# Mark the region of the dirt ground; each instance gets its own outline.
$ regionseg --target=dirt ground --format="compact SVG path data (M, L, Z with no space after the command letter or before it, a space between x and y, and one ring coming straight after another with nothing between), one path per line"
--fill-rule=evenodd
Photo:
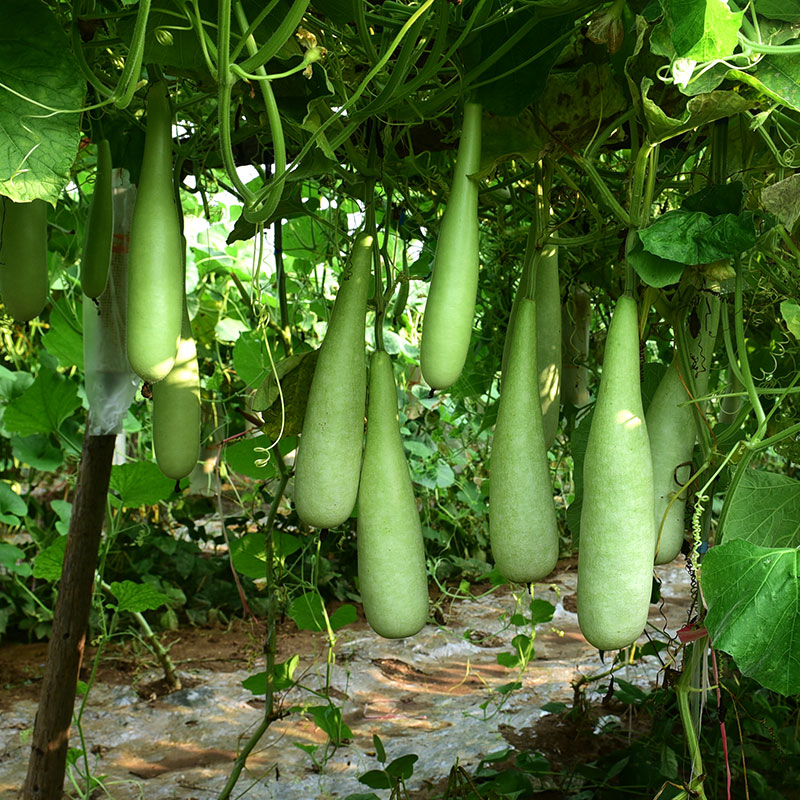
M293 688L278 698L287 715L272 723L250 756L233 796L290 800L328 800L370 790L358 782L358 776L377 766L372 736L379 735L390 759L413 752L420 756L407 787L415 800L439 797L454 764L473 770L483 756L508 748L541 752L555 766L600 755L597 747L614 746L610 737L591 736L591 728L581 731L541 706L553 701L571 703L575 676L597 674L605 667L578 629L574 603L575 563L564 562L552 582L536 587L535 595L556 605L554 620L536 627L536 656L520 679L521 687L506 695L500 689L519 675L497 663L497 654L512 651L511 638L524 631L508 623L520 600L508 587L474 598L439 604L443 618L411 639L388 641L373 634L363 618L340 630L332 662L322 635L296 629L289 619L278 630L278 662L299 655L295 676L304 688ZM95 794L120 800L210 800L218 796L245 741L264 716L264 701L241 686L243 680L264 669L263 632L256 622L237 621L222 629L187 628L162 635L184 685L177 693L166 688L154 657L134 638L104 647L82 722L93 775L103 777L107 792ZM0 644L0 798L16 798L25 775L29 741L46 654L46 644ZM662 568L664 603L651 608L651 624L672 634L684 623L688 607L688 581L680 561ZM324 686L353 734L339 748L331 748L307 707L324 705ZM624 678L646 687L663 675L662 664L648 657L625 671ZM88 649L81 679L88 680L97 651ZM71 746L79 743L73 726Z

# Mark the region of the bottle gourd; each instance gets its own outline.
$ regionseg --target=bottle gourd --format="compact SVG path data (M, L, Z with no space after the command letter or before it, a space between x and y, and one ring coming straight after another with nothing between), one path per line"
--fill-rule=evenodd
M128 281L127 320L127 351L131 367L143 380L154 383L166 377L175 362L181 332L184 296L183 267L180 225L172 175L172 115L166 87L161 81L151 88L147 97L147 120L144 155L131 224Z
M536 338L536 302L526 298L519 302L514 326L508 331L512 338L508 351L490 457L489 527L491 548L496 567L505 578L512 581L529 583L544 578L554 569L558 555L558 533L551 481L546 452L541 405L539 401Z
M358 497L357 540L359 588L367 620L376 633L387 638L400 638L414 635L424 626L428 615L428 594L426 564L420 519L398 423L396 387L390 358L385 351L375 351L370 361L366 441Z
M371 273L373 236L362 232L355 239L348 264L341 275L339 288L327 330L320 349L309 393L295 465L294 500L297 513L304 522L317 528L329 528L343 523L351 514L357 498L363 441L366 388L365 327L367 297Z
M165 378L152 386L152 407L153 445L158 466L167 477L178 480L189 475L197 463L200 449L201 405L199 370L195 343L188 314L184 308L181 336L176 359L172 368Z
M655 564L669 563L677 557L684 539L687 490L674 497L693 472L692 462L696 433L695 413L691 405L686 404L690 399L686 386L687 380L679 375L677 353L654 393L646 415L653 464L656 536ZM692 374L696 396L705 395L707 388L720 310L718 297L703 295L699 303L700 330L698 337L690 342L688 364Z
M561 349L562 334L561 329L562 316L557 247L553 245L546 245L542 249L535 271L535 285L534 296L537 308L537 322L536 331L538 375L538 388L543 419L545 449L552 447L557 433L560 417L562 356Z
M92 197L80 270L81 287L84 295L93 299L98 298L105 289L108 278L113 240L114 223L111 151L109 141L103 138L97 145L97 166L94 190Z
M46 305L48 287L47 202L37 199L30 202L15 202L4 196L0 208L0 297L7 313L18 322L26 322L39 315Z
M618 649L630 644L643 632L649 611L655 541L653 476L650 447L642 404L639 365L638 309L634 298L624 295L617 302L608 332L602 373L584 460L584 492L580 523L577 602L580 628L587 640L600 650Z
M465 105L462 130L450 193L442 220L434 260L431 280L423 318L420 352L420 364L423 377L432 389L446 389L459 378L465 363L472 332L479 273L478 200L478 184L468 176L479 170L481 147L481 126L482 106L468 101Z

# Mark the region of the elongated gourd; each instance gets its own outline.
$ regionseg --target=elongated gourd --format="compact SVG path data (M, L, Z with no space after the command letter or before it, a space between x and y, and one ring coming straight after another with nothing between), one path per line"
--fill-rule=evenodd
M589 295L583 288L578 287L570 295L562 317L562 338L564 357L562 372L562 395L565 401L577 408L582 408L589 404L588 373L587 362L589 353L591 314L591 305Z
M350 515L357 499L363 441L366 392L365 321L372 258L373 236L362 232L355 239L348 264L341 276L339 289L325 336L321 346L310 389L295 465L294 500L297 513L303 521L314 527L327 528L342 524Z
M109 141L104 139L98 143L97 154L97 166L94 190L91 203L83 252L81 262L81 289L86 296L96 300L105 290L110 266L114 224L111 151Z
M676 355L659 384L648 408L646 420L650 441L653 467L656 535L655 564L669 563L677 557L684 539L685 527L684 522L687 490L674 497L692 473L692 462L696 433L694 412L691 405L685 405L690 399L686 386L678 370ZM696 396L705 395L707 388L719 315L719 300L715 297L701 299L701 328L697 339L690 343L688 364L694 379Z
M584 460L584 492L580 524L577 601L580 628L587 640L601 651L629 646L642 632L647 620L651 593L653 558L655 546L654 489L650 447L642 404L639 365L638 311L635 299L626 295L618 299L608 332L602 373Z
M386 638L401 638L414 635L424 626L428 616L428 593L425 554L420 520L398 423L396 387L390 358L385 351L376 351L370 359L369 392L366 438L358 498L357 537L359 588L367 620L376 633Z
M128 280L127 323L127 351L131 367L143 380L153 383L163 379L169 372L176 358L182 323L184 288L180 225L172 177L172 115L166 87L161 81L151 88L147 97L147 121L144 155L131 225Z
M553 445L558 429L560 416L562 359L561 348L561 324L562 308L561 303L557 247L553 245L546 245L542 249L535 272L535 289L534 296L537 308L537 324L536 329L537 343L538 387L543 419L545 445L547 450Z
M39 315L46 305L48 286L47 203L39 199L24 203L17 203L4 196L2 202L2 219L0 223L0 297L7 313L18 322L26 322Z
M184 308L181 337L174 365L165 378L152 386L152 399L153 445L158 466L167 477L178 480L189 475L197 463L200 449L201 405L199 370L195 343L188 314Z
M537 303L526 298L519 303L509 348L490 456L489 524L491 548L496 567L505 578L512 581L529 583L544 578L554 569L558 555L558 533L552 487L545 445L542 413L538 393L536 333Z
M468 176L479 170L481 147L481 105L473 102L466 102L462 130L450 194L442 220L422 327L420 361L422 376L433 389L446 389L458 379L465 363L471 337L478 282L479 262L478 215L478 184Z

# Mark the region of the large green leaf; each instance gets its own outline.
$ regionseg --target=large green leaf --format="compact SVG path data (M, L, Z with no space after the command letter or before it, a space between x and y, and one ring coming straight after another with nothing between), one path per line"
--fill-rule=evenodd
M2 21L4 34L0 39L0 81L6 88L0 88L0 193L16 201L30 201L39 197L55 203L71 177L69 172L79 148L79 110L83 103L85 81L72 54L60 23L46 5L38 0L2 0ZM51 114L52 109L64 110L70 113Z
M694 96L689 99L680 117L671 117L647 95L654 84L652 78L646 77L641 80L641 102L646 123L649 141L654 144L659 143L719 119L734 116L753 105L753 101L733 91L716 90Z
M154 462L132 462L124 464L112 466L109 488L119 494L123 507L136 507L144 505L153 505L168 498L174 489L175 482L165 476Z
M64 454L62 450L54 446L48 436L43 434L35 434L30 436L22 437L14 436L9 439L14 456L21 462L41 471L54 472L60 467L64 460Z
M301 433L309 392L315 369L319 350L289 356L276 364L276 371L280 384L280 394L278 390L278 384L271 373L267 375L256 393L253 403L253 409L262 412L265 432L272 437L283 435L297 435Z
M39 433L56 433L64 420L68 417L81 405L77 386L60 374L43 367L31 386L8 404L3 417L4 426L9 433L16 434L23 437Z
M733 257L755 245L756 233L752 212L745 212L741 215L723 214L712 217L704 212L677 209L661 215L648 227L639 231L638 235L644 250L661 258L687 265L706 264Z
M259 385L269 373L271 369L269 354L263 336L256 331L247 330L240 333L233 348L233 361L236 372L249 389Z
M800 551L796 548L764 548L744 539L735 539L711 548L702 563L701 584L708 611L705 622L715 647L731 655L742 673L774 691L787 695L800 693Z
M43 343L48 352L57 357L60 366L67 369L74 367L83 368L83 340L80 317L76 318L70 311L68 303L63 298L54 303L50 316L50 328L43 338Z
M759 15L772 19L796 23L800 22L800 0L753 0L752 4L755 8Z
M774 100L800 112L800 59L795 55L789 56L769 54L763 57L749 70L730 70L727 75L728 79L740 81L749 85ZM790 44L798 44L796 39Z
M34 577L51 582L55 582L60 580L66 544L66 536L61 536L37 555L34 562L33 573Z
M800 546L800 482L786 476L761 470L752 469L745 472L730 500L727 522L723 534L726 542L735 539L741 539L762 547L778 547L795 548Z
M474 97L488 111L503 116L515 116L538 99L544 89L548 75L563 48L553 45L561 36L574 26L574 14L544 17L534 3L527 6L512 6L508 13L487 24L461 49L467 72L495 56L506 44L513 40L513 46L475 78L479 84Z
M743 12L732 12L726 0L660 0L665 15L659 26L665 28L669 35L676 57L696 61L708 61L728 57L734 52L738 42L737 38Z
M114 582L108 587L117 600L117 607L120 612L140 613L144 611L157 609L168 603L168 597L149 584L126 580L121 582Z

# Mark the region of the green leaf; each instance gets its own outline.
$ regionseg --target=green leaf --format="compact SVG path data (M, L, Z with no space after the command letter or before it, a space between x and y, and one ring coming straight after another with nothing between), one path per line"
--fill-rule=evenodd
M54 472L63 464L64 456L63 451L52 444L50 437L44 434L35 434L25 437L12 436L10 442L14 456L19 461L37 470L48 472Z
M81 404L78 394L78 388L74 383L58 373L43 367L31 386L8 404L3 417L3 424L8 432L24 436L40 433L48 434L57 432L63 421L73 413Z
M0 541L0 566L8 572L18 574L27 578L31 573L31 567L25 560L25 555L24 551L17 547L8 543ZM2 515L0 515L0 521L2 521Z
M250 388L260 384L271 370L269 358L263 338L257 331L246 330L242 332L237 339L233 349L233 357L234 367L240 379Z
M123 507L133 507L154 505L170 496L174 489L174 481L164 476L155 463L151 462L132 462L112 467L109 488L119 494Z
M273 674L273 691L281 691L290 688L294 683L293 675L299 663L299 655L295 654L289 660L274 665ZM242 683L243 688L247 689L255 695L265 695L267 690L266 679L266 672L260 672L245 679Z
M768 186L761 190L761 199L763 207L770 213L776 216L787 229L791 230L800 218L800 174L795 174Z
M411 778L414 768L414 764L418 761L419 756L415 754L408 754L399 757L391 761L385 768L386 773L395 779L401 779L405 781Z
M34 377L31 373L23 371L13 372L0 365L0 399L8 401L22 394L34 382Z
M51 582L55 582L59 580L61 576L64 555L66 544L66 537L60 537L39 553L35 558L33 572L34 577Z
M781 314L789 330L795 338L800 339L800 305L793 301L786 300L781 302L780 307Z
M276 439L280 434L295 436L301 433L309 392L315 369L319 350L293 355L280 361L276 366L276 370L283 399L283 404L273 374L268 374L257 391L253 403L253 409L262 412L265 432Z
M44 3L30 0L4 0L2 21L6 33L0 40L0 81L17 94L4 89L0 111L0 193L16 201L30 201L39 197L55 204L70 178L70 171L78 151L80 114L75 112L82 107L85 90L85 80L72 53L61 23ZM69 110L73 113L51 114L49 108Z
M83 337L81 332L82 326L80 318L76 319L65 299L60 299L53 305L50 317L50 330L42 337L42 341L47 351L56 357L60 366L66 369L74 367L83 370L84 365L83 356Z
M369 770L358 777L359 782L373 789L388 790L392 788L393 782L384 770Z
M640 237L640 232L637 232L627 256L629 262L642 280L647 284L656 288L661 288L678 282L686 268L685 264L658 256L645 250Z
M240 573L255 580L266 578L266 552L264 534L256 532L250 532L241 537L230 540L230 554L235 569Z
M480 34L460 48L468 70L486 61L513 37L518 39L513 47L480 74L480 84L475 93L475 99L489 112L502 116L515 116L538 99L544 90L548 75L560 53L560 48L552 46L553 42L573 27L574 15L545 16L534 4L514 10L514 14L504 14L483 27ZM531 62L532 57L538 54L537 58Z
M763 548L742 538L724 542L710 549L702 562L701 585L708 610L705 622L715 647L732 656L741 672L767 688L784 695L800 694L800 553L797 548Z
M6 524L15 525L20 523L18 517L24 517L27 513L27 505L23 498L13 491L10 485L4 481L0 481L0 515L10 515L14 521L4 520Z
M357 618L357 611L354 605L348 604L343 604L330 615L330 625L333 630L337 630L349 624L356 622Z
M376 755L377 760L381 763L385 763L387 759L387 756L382 742L378 734L373 734L373 746L375 747Z
M756 235L752 212L745 212L741 215L723 214L712 217L704 212L677 209L668 212L659 217L648 227L637 232L645 250L661 258L687 265L707 264L730 258L751 248L755 243Z
M800 0L754 0L753 4L758 14L767 18L796 23L800 22Z
M340 709L332 705L325 705L311 707L305 710L311 714L315 724L328 736L332 743L337 745L342 744L344 740L353 738L353 734L351 730L343 721Z
M749 468L744 474L731 498L724 534L725 542L740 538L760 547L793 548L800 546L800 482L783 475Z
M498 664L507 668L508 669L518 669L522 664L522 660L519 654L515 652L505 652L497 654L496 659Z
M216 323L214 331L216 339L220 342L226 344L231 344L235 343L243 332L250 332L249 326L243 321L229 317L224 317Z
M325 631L325 616L321 597L318 592L307 592L294 599L290 605L287 613L300 630Z
M550 622L553 618L555 607L548 601L536 598L530 603L531 621L534 625Z
M747 84L774 100L795 110L800 112L800 60L795 56L787 56L770 54L765 56L750 70L731 70L727 73L727 77Z
M733 91L716 90L692 97L687 101L684 111L680 118L670 117L647 96L654 83L650 77L644 77L641 82L641 100L648 132L648 138L654 145L719 119L734 116L752 106L752 101Z
M117 607L119 612L141 613L148 610L155 610L168 603L168 597L148 583L139 583L126 580L121 582L111 582L110 590L117 600Z
M252 438L241 439L232 444L226 445L224 452L224 458L229 468L241 474L259 481L265 481L274 478L277 473L277 468L274 458L265 450L274 440L268 436L257 436ZM285 455L297 447L297 437L288 436L281 440L279 447L280 452ZM256 461L268 461L264 466L256 465Z
M726 0L661 0L664 18L660 25L667 28L677 57L697 61L709 61L730 56L734 51L738 43L738 33L743 12L731 11Z

